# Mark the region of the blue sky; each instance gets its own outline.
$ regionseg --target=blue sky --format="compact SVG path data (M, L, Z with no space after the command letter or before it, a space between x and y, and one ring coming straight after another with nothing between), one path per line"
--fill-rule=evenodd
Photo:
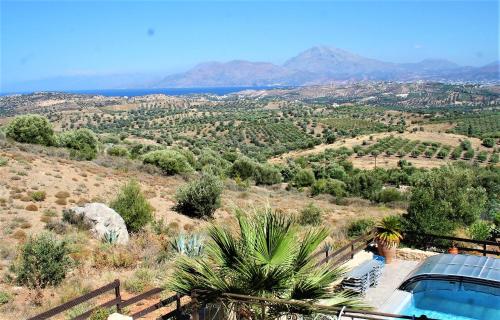
M314 45L327 45L342 48L365 56L393 62L413 62L428 58L445 58L460 64L478 66L498 59L499 20L498 1L357 1L285 2L217 2L127 1L41 2L1 0L1 80L4 84L61 76L136 73L167 74L182 71L200 62L213 60L224 61L236 59L279 63Z

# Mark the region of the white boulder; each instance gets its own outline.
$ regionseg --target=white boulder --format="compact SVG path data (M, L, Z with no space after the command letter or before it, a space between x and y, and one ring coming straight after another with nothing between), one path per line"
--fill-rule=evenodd
M97 238L102 239L107 235L113 234L111 235L117 236L116 243L121 244L126 244L129 240L129 235L124 220L116 211L101 203L89 203L82 207L75 207L68 210L67 214L79 215L84 224L88 225L91 231Z
M106 319L109 320L132 320L133 318L129 316L124 315L117 313L113 313Z

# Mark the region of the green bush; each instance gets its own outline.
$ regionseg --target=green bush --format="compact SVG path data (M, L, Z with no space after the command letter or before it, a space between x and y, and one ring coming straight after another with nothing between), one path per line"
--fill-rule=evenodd
M124 284L125 288L128 292L135 293L140 293L144 291L148 286L150 286L153 280L153 273L150 269L142 268L135 271L134 275L126 280Z
M127 148L122 146L116 145L115 146L111 146L111 147L107 149L107 154L111 156L123 157L127 157L129 156L129 152Z
M71 157L82 160L91 160L95 158L97 154L98 148L98 139L94 132L88 129L83 128L83 129L72 130L61 133L59 137L59 145L63 147L69 148L71 151Z
M494 225L489 222L482 220L478 220L469 226L468 231L470 237L474 240L482 241L489 240L491 236L492 232L494 228Z
M142 229L146 225L153 220L153 209L141 191L139 183L135 180L131 180L122 187L116 199L111 203L111 207L120 214L120 215L124 220L129 232L136 232Z
M352 238L358 237L365 234L371 229L375 226L375 222L373 219L369 218L360 218L362 219L355 220L350 223L347 229L347 235Z
M0 291L0 305L2 305L8 303L12 299L11 295L6 292L2 291Z
M244 180L252 178L254 178L255 173L258 163L246 157L239 157L239 158L235 160L231 168L231 177L237 177L237 176Z
M98 307L97 309L92 312L88 319L89 320L107 320L110 315L112 314L111 310L106 308Z
M206 166L215 166L219 168L221 172L226 170L230 165L229 161L226 160L217 153L210 149L206 148L201 151L201 152L198 157L198 161L197 162L198 168L202 168Z
M296 187L304 187L311 186L315 181L315 177L313 171L310 169L300 169L293 178L293 185Z
M301 210L298 221L300 225L318 225L321 223L322 219L322 213L321 209L316 206L312 203L311 203Z
M184 155L179 152L175 150L155 150L157 151L152 151L144 155L143 160L144 164L150 164L154 165L158 167L167 175L171 175L183 173L189 173L194 171L192 167Z
M380 191L384 182L379 178L372 172L360 172L348 178L347 188L353 195L360 196L367 199L372 199L373 196Z
M255 181L257 185L263 184L264 185L270 185L279 183L282 181L282 177L280 171L276 168L273 166L265 164L261 165L256 166L255 176Z
M29 238L26 243L22 246L18 264L14 268L17 278L17 283L33 288L43 288L50 285L54 286L60 284L65 277L70 265L70 259L68 255L69 251L65 242L56 240L52 235L43 232L40 236Z
M345 181L347 177L347 174L344 168L338 164L333 164L329 165L325 168L326 174L329 178Z
M443 235L451 235L455 229L460 226L468 226L478 219L485 210L487 198L485 188L477 186L475 173L470 169L457 166L450 166L431 170L420 174L415 177L410 198L408 211L403 220L407 230L419 233L425 233Z
M31 196L32 200L37 201L37 202L44 201L46 197L46 192L44 191L35 191L31 193Z
M238 177L243 180L253 179L257 185L261 184L268 185L279 183L282 181L282 177L281 173L279 169L271 165L265 164L261 164L249 158L245 157L240 157L234 161L230 171L231 177L235 178Z
M5 166L8 164L8 159L1 157L0 158L0 167Z
M489 138L484 138L482 142L482 145L486 147L491 148L495 146L495 139L488 137Z
M311 194L314 196L320 194L329 194L336 197L342 197L346 195L345 187L345 183L339 180L331 179L320 179L315 181L311 188Z
M401 201L405 199L404 195L397 189L395 188L390 187L381 190L377 193L375 195L373 200L379 203L387 203L392 202Z
M38 115L20 115L22 116L17 116L7 125L6 132L7 137L19 142L37 144L49 146L54 144L54 132L52 126L46 117Z
M180 188L178 190L175 197L177 201L177 203L174 208L177 211L191 217L200 218L212 217L216 209L220 207L220 198L223 188L223 183L216 177L205 173L199 180L195 180Z

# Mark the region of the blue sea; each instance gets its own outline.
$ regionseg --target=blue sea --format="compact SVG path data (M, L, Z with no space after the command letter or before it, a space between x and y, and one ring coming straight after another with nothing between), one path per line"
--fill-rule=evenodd
M197 94L206 94L223 95L237 92L245 90L260 90L280 88L284 88L285 87L269 86L256 86L252 87L212 87L190 88L170 88L148 89L106 89L84 90L74 90L48 91L49 92L61 92L77 94L85 94L94 95L132 97L153 94L162 94L174 96ZM33 92L18 92L18 94L28 94ZM1 95L8 95L15 94L17 93L2 93Z

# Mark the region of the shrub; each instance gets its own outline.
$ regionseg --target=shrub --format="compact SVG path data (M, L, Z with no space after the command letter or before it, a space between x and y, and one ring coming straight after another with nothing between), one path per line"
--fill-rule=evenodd
M390 187L391 188L386 188L381 190L377 193L375 195L373 200L380 203L386 203L404 200L404 196L398 189Z
M139 183L135 180L131 180L122 187L116 199L111 203L111 207L119 213L124 220L128 230L131 232L136 232L142 229L147 224L153 220L153 209L141 191Z
M491 148L495 146L495 140L493 138L487 137L489 138L484 138L482 142L482 145L488 148Z
M95 158L97 154L98 144L98 139L94 132L88 129L83 128L81 129L67 131L61 134L59 138L59 145L71 149L71 157L82 160L91 160Z
M486 193L484 188L477 186L474 172L470 169L457 166L451 166L432 170L416 176L410 198L408 212L404 217L405 228L409 231L413 231L419 233L425 233L443 235L451 235L457 226L468 226L478 219L480 215L484 211L486 203Z
M30 204L26 206L25 209L25 210L30 211L38 211L38 207L34 204Z
M494 227L491 223L483 220L478 220L469 226L468 231L470 237L474 240L484 241L490 239L492 231L493 231Z
M7 125L6 132L7 137L22 143L28 143L44 145L48 146L54 144L54 132L52 126L46 117L38 115L20 115L22 116L17 116Z
M179 152L174 150L155 150L157 151L152 151L144 155L143 162L146 164L150 164L154 165L158 167L162 170L164 174L168 175L172 175L182 173L189 173L194 171L192 167L189 163L185 156Z
M311 186L311 192L312 196L324 193L329 194L336 197L342 197L346 195L345 187L345 183L339 180L331 179L319 179Z
M92 225L87 221L84 219L84 215L75 213L74 211L70 209L65 209L67 210L63 210L62 217L62 221L69 224L73 225L77 228L81 230L87 230L91 229Z
M241 157L234 161L234 162L231 168L231 176L234 177L238 176L239 177L244 180L251 178L253 178L255 174L256 168L258 164L254 161L246 157Z
M1 157L0 158L0 167L5 166L7 165L8 161L8 159Z
M273 166L265 164L257 166L255 173L255 180L256 184L270 185L280 183L282 179L282 178L281 174L279 170Z
M2 291L0 291L0 305L2 305L8 303L12 299L11 295L6 292Z
M60 284L65 277L70 265L70 259L68 256L69 251L65 242L56 240L53 236L47 233L43 233L37 237L32 237L22 246L20 256L19 265L15 266L15 270L18 283L33 288L43 288L50 285L54 286Z
M31 193L31 198L35 201L39 201L37 202L44 201L46 197L46 195L45 191L36 191Z
M350 223L347 229L347 235L352 238L358 237L365 234L376 225L373 219L369 218L360 218L362 219L355 220Z
M223 183L216 177L205 173L199 180L195 180L184 186L178 189L175 197L177 201L177 203L174 208L177 211L191 217L201 218L212 217L216 209L220 207L220 198L223 188Z
M311 186L315 181L315 177L313 171L310 169L302 169L297 172L293 179L293 185L297 187L304 187Z
M125 157L129 156L129 152L128 149L122 146L118 146L116 145L107 149L107 154L111 156L124 157Z
M350 192L355 195L363 197L367 199L371 199L382 187L382 182L376 175L371 172L360 172L350 177L348 181L347 187Z
M144 291L147 287L151 285L153 278L153 274L151 270L142 268L136 271L132 277L125 281L124 285L126 290L132 293L140 293Z
M261 164L250 159L246 157L241 157L234 161L229 174L234 178L238 177L243 180L252 179L258 184L270 185L282 182L282 176L280 170L274 166L266 164Z
M112 313L109 309L100 307L97 308L97 309L92 312L88 319L91 320L107 320L108 318Z
M316 206L312 203L311 203L301 210L299 217L299 224L304 225L318 225L321 223L322 219L322 213L321 209Z
M64 199L70 197L70 193L66 191L58 191L55 195L56 198L60 199Z
M347 177L347 174L344 168L338 164L331 164L325 168L326 174L330 178L344 181Z

